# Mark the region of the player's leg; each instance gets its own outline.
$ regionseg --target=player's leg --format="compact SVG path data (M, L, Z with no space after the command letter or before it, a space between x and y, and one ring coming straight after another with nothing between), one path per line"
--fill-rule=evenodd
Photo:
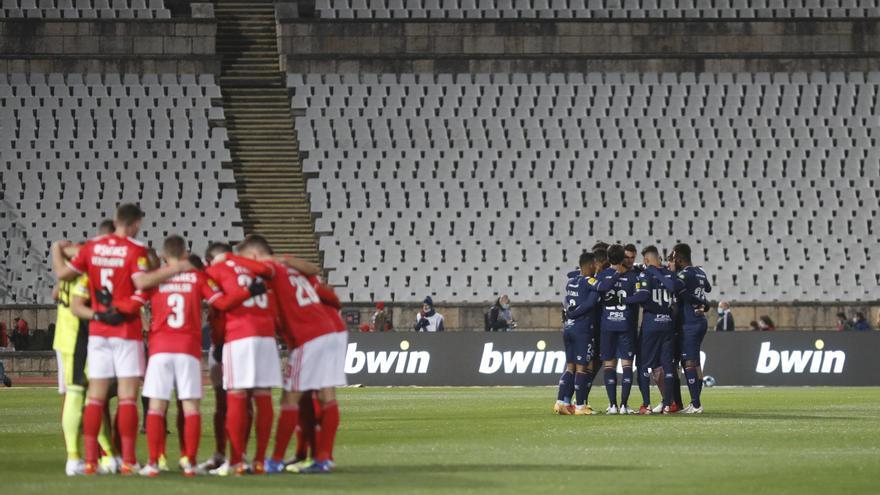
M182 408L181 412L184 418L184 436L185 454L181 459L180 463L184 476L194 476L201 471L194 466L191 460L197 459L198 450L201 436L201 430L202 424L200 410L200 399L195 398L180 400Z
M85 408L83 412L83 432L85 457L84 474L95 474L98 469L98 435L101 428L105 405L114 374L112 354L108 339L102 337L91 336L88 341L89 371L91 378L88 385L86 396Z
M585 328L578 332L575 337L576 352L575 359L575 378L574 382L575 394L575 415L589 415L593 414L592 409L587 406L587 390L588 384L592 382L593 377L592 370L588 367L592 357L592 336L588 329Z
M300 421L299 417L300 401L303 395L300 391L288 390L288 382L287 371L285 371L285 388L282 394L280 408L281 411L278 420L274 447L272 455L266 464L266 473L279 473L284 471L284 458L290 441Z
M62 408L61 423L67 455L65 471L68 476L73 476L77 474L81 474L84 464L82 460L79 444L83 409L85 398L85 390L83 386L73 384L73 354L56 350L59 387L59 392L62 396Z
M623 332L618 336L617 347L618 357L621 361L622 370L620 414L634 414L635 412L628 405L628 401L633 383L634 373L633 374L634 341L634 335L630 332Z
M317 447L315 457L315 465L323 464L326 465L331 458L331 454L334 446L336 434L340 423L340 415L334 387L326 387L318 391L318 398L320 405L320 414L318 418L318 423L320 427L317 431Z
M215 399L214 411L212 419L214 428L215 450L211 458L199 464L198 468L206 471L215 469L224 463L226 459L225 457L227 440L226 431L226 392L223 388L223 373L221 364L222 356L222 345L216 348L212 346L208 354L209 358L209 374Z
M145 392L155 397L150 397L148 401L148 410L146 416L146 429L149 457L148 463L140 471L140 475L154 477L160 473L158 466L159 457L162 453L162 446L166 432L166 416L169 399L155 398L157 388L147 389L147 383L145 383Z
M120 469L120 474L133 474L137 471L136 443L138 432L138 412L137 408L138 390L144 370L144 352L142 342L134 340L111 338L114 366L117 378L119 399L118 412L119 416L118 427L122 443L122 450L123 464Z
M618 332L601 332L601 353L600 358L603 364L603 376L607 394L609 401L609 406L606 410L606 414L617 414L617 399L616 390L617 378L616 373L617 361L616 357L617 353L617 340Z
M223 370L223 383L226 399L226 419L225 428L230 449L229 461L209 472L223 476L236 473L242 467L242 458L244 451L245 433L249 397L247 390L241 387L254 380L252 366L245 365L248 361L248 339L241 339L224 343L222 364Z
M683 333L685 337L682 349L682 358L684 363L685 375L691 398L691 404L682 411L690 414L694 413L698 414L703 412L700 397L702 388L701 385L700 354L701 343L706 331L705 324L694 328L685 327Z
M271 437L274 420L274 409L271 389L283 387L282 376L276 341L270 337L261 337L255 342L256 348L256 360L257 370L254 394L256 446L253 467L253 472L258 475L264 472L265 457Z
M274 408L272 402L272 394L271 389L267 388L255 389L253 394L256 412L255 419L256 446L253 465L253 472L261 475L264 471L265 456L271 436L272 429L274 421Z
M200 401L202 397L201 365L200 359L188 354L178 353L171 354L174 364L174 382L178 400L178 418L182 420L182 424L178 423L178 428L182 433L180 466L185 476L193 476L197 475L197 469L194 465L197 456L201 435L201 426Z
M140 472L141 475L154 477L159 474L159 459L164 453L164 447L166 432L166 417L168 405L174 386L174 364L169 353L160 353L152 356L149 360L144 379L143 397L148 399L148 407L145 413L145 423L149 456L148 461Z
M650 408L650 392L651 368L656 366L658 347L659 343L658 332L643 327L640 337L637 354L637 369L638 383L642 399L642 403L639 409L639 414L649 414L652 412Z
M663 371L662 380L664 387L660 388L663 399L661 412L667 413L673 402L672 393L674 389L674 375L675 373L673 336L671 331L665 333L661 339L658 357L658 362ZM658 389L661 382L658 380Z
M303 347L301 346L289 352L287 362L284 367L280 409L273 453L266 465L266 473L281 473L284 468L284 457L291 438L296 430L299 423L299 405L303 395L299 388L298 378L301 370Z
M343 332L335 332L320 337L310 342L316 352L312 353L307 349L304 353L302 390L317 389L320 412L318 416L317 445L314 464L300 471L304 473L326 473L331 471L334 465L331 459L337 431L340 423L340 414L335 389L346 384L344 365L347 346L347 334Z
M555 414L562 415L567 415L571 414L570 406L574 388L575 358L576 354L573 330L569 328L563 329L563 340L566 357L566 365L565 369L560 377L558 384L557 398L553 410Z

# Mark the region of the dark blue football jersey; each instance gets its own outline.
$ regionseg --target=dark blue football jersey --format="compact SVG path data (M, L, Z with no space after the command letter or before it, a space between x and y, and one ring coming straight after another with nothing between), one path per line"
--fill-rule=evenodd
M597 280L592 277L585 277L578 274L577 276L570 278L566 284L566 294L563 302L566 313L566 325L582 320L592 325L593 317L593 311L598 300L598 294L593 287Z
M677 287L676 296L679 302L680 317L684 326L694 323L700 323L705 322L706 318L702 311L697 311L708 303L705 294L711 292L711 286L707 276L701 268L693 266L689 266L676 273L676 285Z
M621 275L611 267L597 274L595 287L601 298L602 310L601 331L617 332L634 331L638 321L638 305L625 303L626 298L636 293L637 274L631 270Z

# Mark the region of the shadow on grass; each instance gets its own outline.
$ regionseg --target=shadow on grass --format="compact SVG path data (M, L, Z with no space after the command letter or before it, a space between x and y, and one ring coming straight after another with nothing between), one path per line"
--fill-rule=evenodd
M544 472L573 472L596 471L631 471L639 468L631 466L586 464L581 465L539 464L486 464L474 463L472 464L426 464L367 466L347 466L339 469L336 474L392 474L396 473L411 474L426 474L485 473L514 472L520 473L527 472L539 473Z
M813 420L832 421L836 420L851 421L874 419L869 417L849 416L839 416L831 414L823 415L800 415L784 414L762 413L717 413L713 412L704 414L704 418L719 419L765 420L780 420L784 421L805 420Z

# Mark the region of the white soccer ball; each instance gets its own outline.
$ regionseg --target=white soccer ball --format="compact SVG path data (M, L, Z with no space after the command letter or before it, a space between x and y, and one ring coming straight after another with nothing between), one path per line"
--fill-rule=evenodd
M716 381L714 377L709 375L705 375L703 379L704 385L708 387L713 387L716 383Z

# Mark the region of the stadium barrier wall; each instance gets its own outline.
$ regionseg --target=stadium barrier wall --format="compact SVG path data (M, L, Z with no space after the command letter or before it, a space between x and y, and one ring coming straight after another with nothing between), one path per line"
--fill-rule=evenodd
M748 323L766 314L774 321L778 330L792 330L813 331L834 330L836 323L836 314L840 312L850 315L857 311L863 312L873 327L880 317L880 301L857 303L838 302L834 303L733 303L731 308L736 324L737 332L748 331ZM555 332L561 328L560 304L556 303L521 303L513 299L512 312L519 325L514 332L529 331ZM484 328L484 313L488 311L491 303L487 302L477 303L444 304L438 300L436 309L443 315L447 332L482 332ZM0 305L0 320L10 328L15 317L23 317L32 331L38 329L47 330L50 323L54 323L57 309L52 305ZM419 303L402 303L386 302L386 309L391 313L394 329L403 332L410 331L415 323L415 317L421 307ZM343 313L350 330L357 330L362 323L369 322L375 309L371 303L344 303ZM708 316L711 333L718 315L713 311Z
M345 365L350 383L367 385L478 386L510 385L523 386L555 384L563 370L565 362L561 332L549 333L524 332L507 334L467 333L442 335L434 334L351 334ZM702 358L705 374L715 377L717 385L805 386L809 385L850 386L880 385L880 360L876 359L875 351L880 343L880 333L799 332L780 333L708 334L704 342Z
M374 20L368 19L334 20L291 17L289 10L277 7L278 43L288 72L525 72L614 71L646 71L695 72L873 70L880 68L880 19L782 20L672 20L668 19L624 20L535 19L525 20Z
M12 18L0 19L0 72L74 72L219 73L220 63L215 51L217 26L212 4L194 3L191 17L164 19L57 19Z
M434 334L401 332L380 334L350 333L345 365L349 383L371 386L530 386L553 385L563 370L565 362L561 332L476 333ZM707 334L701 356L705 374L713 377L719 386L880 386L880 360L876 359L875 350L880 347L880 333L800 332ZM29 383L53 383L56 370L55 355L50 352L0 352L0 358L11 377L32 379Z

